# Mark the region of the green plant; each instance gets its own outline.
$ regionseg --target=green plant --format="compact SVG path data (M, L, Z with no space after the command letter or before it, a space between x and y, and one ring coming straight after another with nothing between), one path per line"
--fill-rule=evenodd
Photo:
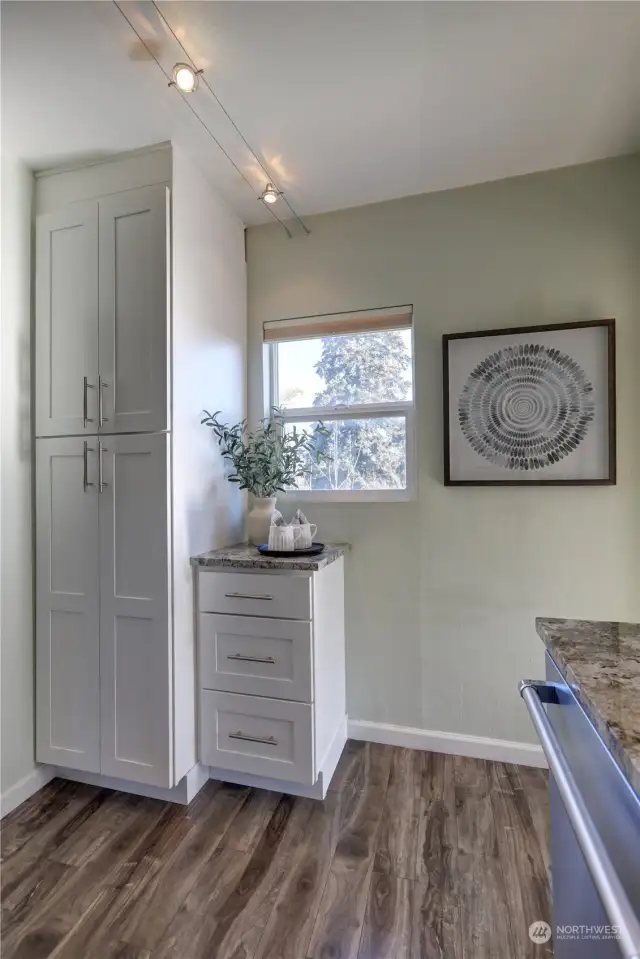
M231 465L233 471L228 477L230 482L238 484L240 489L247 489L257 497L269 497L297 485L297 481L310 473L313 464L327 459L327 454L320 451L317 442L319 437L327 438L329 432L322 423L316 424L312 430L298 430L295 425L285 426L280 409L274 407L270 416L262 419L255 430L250 431L246 419L232 426L222 423L218 418L221 411L211 414L205 410L201 423L211 428L216 436L222 455Z

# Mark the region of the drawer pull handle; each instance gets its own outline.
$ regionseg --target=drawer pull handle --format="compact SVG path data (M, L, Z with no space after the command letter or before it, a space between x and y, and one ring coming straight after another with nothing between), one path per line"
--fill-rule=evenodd
M263 594L245 594L237 592L231 592L229 593L225 593L225 598L236 599L261 600L268 601L272 601L274 596Z
M254 657L248 656L238 653L227 655L227 659L231 660L269 664L275 664L275 659L271 656L262 658L260 657Z
M269 745L278 745L278 741L273 736L265 737L255 737L247 735L238 730L238 731L229 734L229 738L250 742Z

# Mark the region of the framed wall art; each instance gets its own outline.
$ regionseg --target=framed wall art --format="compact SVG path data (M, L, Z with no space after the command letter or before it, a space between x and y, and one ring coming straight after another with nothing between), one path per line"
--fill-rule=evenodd
M443 336L444 436L444 485L607 485L616 483L615 406L615 323L614 319L492 330Z

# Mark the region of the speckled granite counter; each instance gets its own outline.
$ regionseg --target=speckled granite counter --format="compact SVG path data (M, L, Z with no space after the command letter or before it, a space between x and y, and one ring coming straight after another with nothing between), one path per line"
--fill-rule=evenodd
M326 544L324 551L316 556L272 557L264 556L259 553L256 547L245 544L240 544L234 546L220 549L201 554L191 558L192 565L202 568L220 569L224 568L317 571L336 561L349 549L349 544Z
M536 623L537 630L555 662L635 790L640 794L640 624L537 618Z

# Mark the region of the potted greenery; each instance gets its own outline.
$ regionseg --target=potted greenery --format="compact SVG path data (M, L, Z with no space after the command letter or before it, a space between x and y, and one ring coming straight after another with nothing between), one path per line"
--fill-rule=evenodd
M246 418L232 426L222 423L219 419L220 411L212 414L205 410L201 423L213 429L223 456L233 468L227 480L252 493L255 500L247 518L248 541L255 545L266 544L278 493L297 486L297 480L311 473L313 464L327 458L318 445L318 438L328 436L329 432L322 423L316 424L312 430L300 429L293 425L290 431L285 429L281 410L274 406L270 416L262 419L255 430L250 432Z

